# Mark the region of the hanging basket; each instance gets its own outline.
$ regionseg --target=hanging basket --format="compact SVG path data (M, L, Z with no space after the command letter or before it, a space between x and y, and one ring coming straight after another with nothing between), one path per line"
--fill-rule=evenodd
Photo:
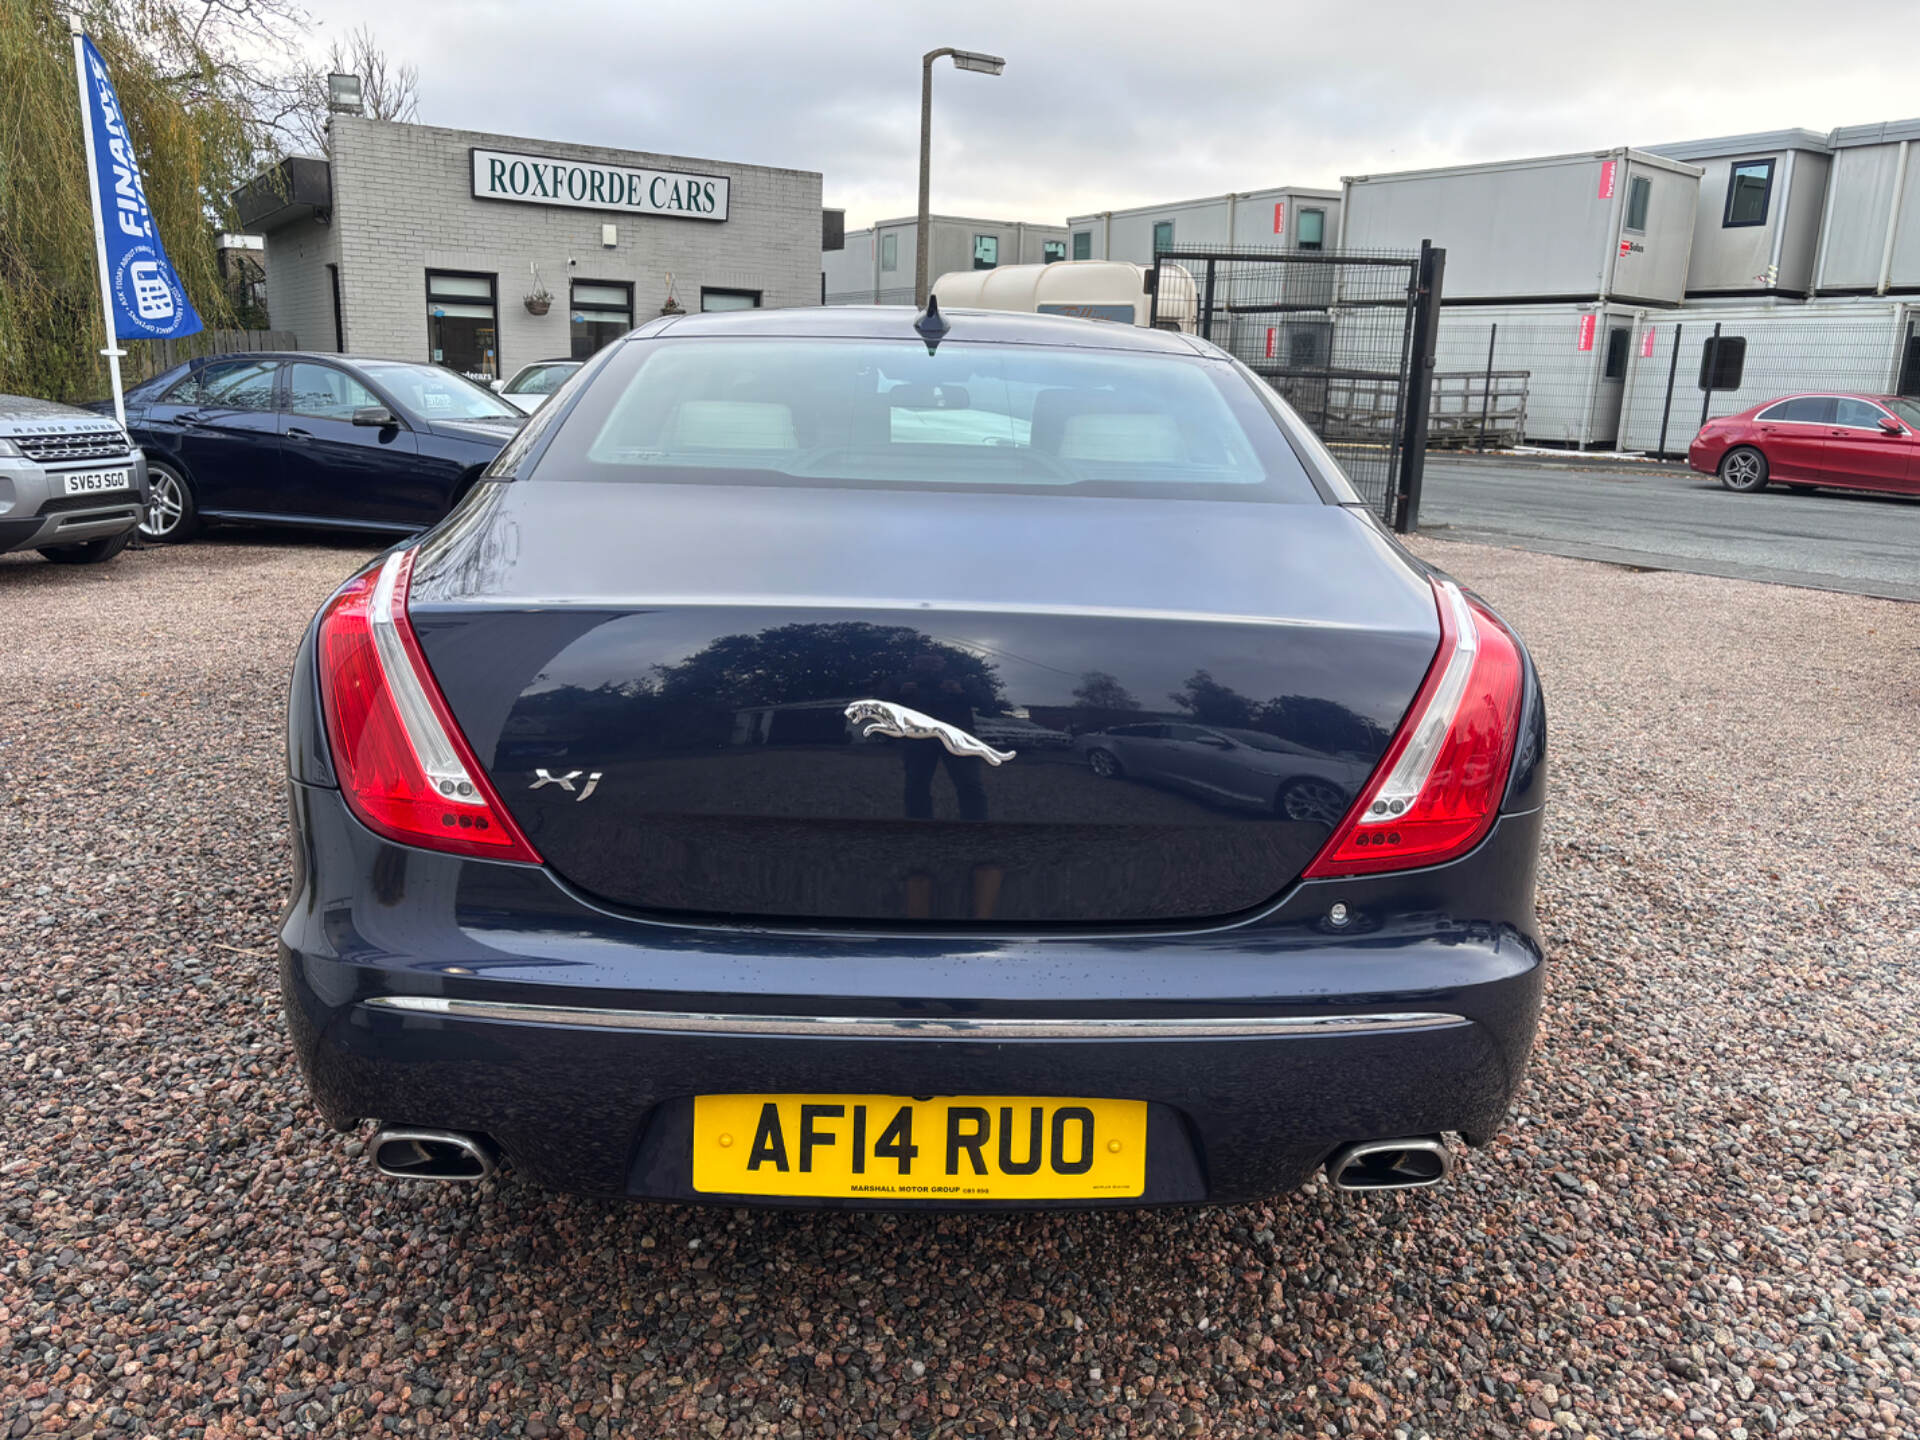
M524 302L525 307L529 313L535 316L545 316L549 311L552 304L552 296L530 296L525 297Z

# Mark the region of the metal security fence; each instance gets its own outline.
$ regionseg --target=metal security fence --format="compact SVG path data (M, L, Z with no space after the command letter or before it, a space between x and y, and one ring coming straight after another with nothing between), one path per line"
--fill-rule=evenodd
M1608 450L1616 444L1627 372L1631 363L1637 310L1594 302L1492 307L1473 305L1449 306L1440 319L1436 370L1451 377L1457 392L1435 406L1448 412L1445 422L1435 421L1435 441L1459 448L1498 449L1527 446Z
M1384 521L1403 532L1415 529L1433 386L1410 384L1412 375L1431 376L1445 252L1423 244L1419 253L1285 250L1248 247L1167 250L1158 254L1152 280L1152 324L1198 334L1233 354L1273 387L1332 451L1358 490Z
M1673 456L1682 455L1705 420L1737 413L1771 398L1810 390L1920 396L1920 304L1866 298L1770 307L1698 307L1640 318L1635 326L1618 436L1619 448Z

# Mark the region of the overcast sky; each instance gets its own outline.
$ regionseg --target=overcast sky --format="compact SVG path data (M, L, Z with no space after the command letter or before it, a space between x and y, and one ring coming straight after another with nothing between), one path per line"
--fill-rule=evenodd
M972 1L937 5L901 0L312 0L316 45L366 22L394 58L419 66L422 121L478 130L822 171L826 205L846 207L850 227L914 212L920 54L946 44L1005 56L1003 77L936 70L933 209L951 213L1058 223L1070 214L1282 184L1333 185L1344 175L1800 126L1817 130L1920 113L1913 47L1914 0L1634 4L1323 0L1314 4L1236 0Z

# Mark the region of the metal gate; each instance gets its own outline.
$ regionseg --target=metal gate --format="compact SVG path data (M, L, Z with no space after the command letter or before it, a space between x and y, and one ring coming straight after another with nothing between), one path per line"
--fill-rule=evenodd
M1331 450L1363 498L1387 524L1403 534L1416 529L1432 384L1411 385L1410 376L1431 377L1445 252L1424 242L1418 253L1322 252L1252 248L1172 249L1158 253L1152 280L1152 324L1199 335L1222 347L1266 380Z

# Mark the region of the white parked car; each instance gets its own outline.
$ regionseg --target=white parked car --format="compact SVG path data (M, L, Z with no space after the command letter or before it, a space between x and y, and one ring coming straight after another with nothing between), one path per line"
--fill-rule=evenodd
M570 377L582 367L583 361L571 359L555 359L534 362L523 367L505 381L493 381L492 388L516 408L531 414Z

